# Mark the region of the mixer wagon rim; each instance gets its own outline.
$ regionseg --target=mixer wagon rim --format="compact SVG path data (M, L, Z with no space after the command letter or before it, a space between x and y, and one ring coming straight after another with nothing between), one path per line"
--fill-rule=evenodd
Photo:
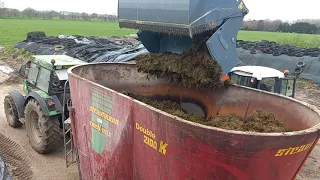
M229 133L237 135L258 136L268 137L289 136L298 136L311 133L314 132L318 132L318 138L320 135L320 122L316 125L304 130L289 132L284 132L266 133L256 132L242 131L230 130L214 127L203 125L199 123L192 122L170 114L146 104L128 96L114 90L89 80L72 73L73 69L75 69L82 66L86 66L94 64L118 64L120 63L108 62L100 62L98 63L90 63L82 65L78 65L71 67L67 70L68 74L76 78L76 79L80 79L88 83L110 91L116 93L121 96L132 100L137 103L150 108L155 111L166 115L177 121L209 130L214 130L222 132ZM319 110L314 106L308 103L291 98L278 94L255 89L243 86L235 85L234 86L242 87L247 89L251 89L255 91L259 91L275 96L279 96L295 102L300 104L310 109L316 113L319 117L320 119L320 110ZM134 64L134 63L127 62L123 62L121 64L135 65Z

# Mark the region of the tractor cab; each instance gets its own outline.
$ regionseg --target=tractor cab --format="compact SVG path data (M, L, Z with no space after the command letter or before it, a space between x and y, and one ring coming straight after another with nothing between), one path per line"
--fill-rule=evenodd
M296 80L295 76L291 77L288 75L289 71L282 72L272 68L260 66L239 66L233 68L228 74L229 78L232 83L253 88L276 93L286 96L294 98L295 92Z
M85 64L85 62L65 55L37 55L30 61L28 73L24 89L26 94L30 93L33 90L41 90L49 95L53 95L62 94L64 90L64 83L68 78L67 69L71 67L76 65Z

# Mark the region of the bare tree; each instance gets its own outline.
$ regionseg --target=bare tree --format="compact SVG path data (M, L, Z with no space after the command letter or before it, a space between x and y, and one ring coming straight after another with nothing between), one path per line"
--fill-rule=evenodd
M0 9L5 8L5 6L4 2L0 0Z
M4 16L2 15L5 14L5 10L6 11L4 2L0 0L0 17Z
M99 16L98 15L97 13L93 13L92 15L91 13L91 19L95 19Z

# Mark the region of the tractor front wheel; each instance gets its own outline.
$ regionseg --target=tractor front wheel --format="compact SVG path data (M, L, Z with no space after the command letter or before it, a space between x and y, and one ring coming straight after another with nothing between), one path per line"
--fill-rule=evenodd
M59 122L58 118L52 117L48 117L44 115L39 103L34 99L31 99L27 104L25 110L25 123L26 129L30 144L31 144L32 148L40 154L43 154L52 152L56 146L60 139L60 133Z
M10 126L14 128L18 128L22 126L23 124L19 121L18 110L13 100L12 96L9 95L5 97L4 102L4 109L7 121Z

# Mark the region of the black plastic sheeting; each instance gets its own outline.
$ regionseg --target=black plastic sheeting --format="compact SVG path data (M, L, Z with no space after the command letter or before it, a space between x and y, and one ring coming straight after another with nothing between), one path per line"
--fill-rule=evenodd
M47 37L43 34L42 36L33 35L28 33L27 39L16 44L16 48L20 49L24 49L29 52L33 53L37 55L60 55L65 54L78 59L82 60L86 62L122 62L127 61L133 59L138 55L148 53L148 52L140 42L140 41L130 38L108 37L97 37L91 36L87 37L79 36L69 36L61 35L58 37Z
M253 54L248 50L244 50L244 49L239 48L237 49L241 63L238 65L251 65L264 66L276 69L282 71L286 69L292 72L294 71L296 67L298 62L304 62L305 64L303 71L300 75L300 77L311 80L317 83L318 84L320 84L320 57L312 57L308 56L298 57L293 57L285 55L274 56L271 54L265 54L261 53Z
M149 53L139 40L131 38L109 37L97 37L91 36L87 37L79 36L71 36L61 35L58 37L48 37L42 32L32 32L27 34L27 39L18 43L15 47L20 49L24 48L26 51L41 55L65 54L78 59L88 62L125 62L130 60L134 60L137 55ZM299 48L288 45L279 45L274 42L270 42L265 40L258 42L254 42L238 40L237 43L237 50L241 63L238 65L255 65L264 66L280 70L281 71L287 69L291 72L295 71L297 63L301 62L305 63L301 77L312 80L315 82L320 84L320 48Z
M318 48L299 48L294 46L288 45L280 45L275 43L277 42L270 42L266 40L263 40L259 42L255 42L239 40L237 42L237 48L241 48L247 50L249 50L251 54L264 53L268 54L272 54L273 56L288 55L286 56L297 57L305 57L303 56L318 57L320 54L320 49Z
M0 180L11 180L13 179L9 172L5 163L2 155L0 153Z

